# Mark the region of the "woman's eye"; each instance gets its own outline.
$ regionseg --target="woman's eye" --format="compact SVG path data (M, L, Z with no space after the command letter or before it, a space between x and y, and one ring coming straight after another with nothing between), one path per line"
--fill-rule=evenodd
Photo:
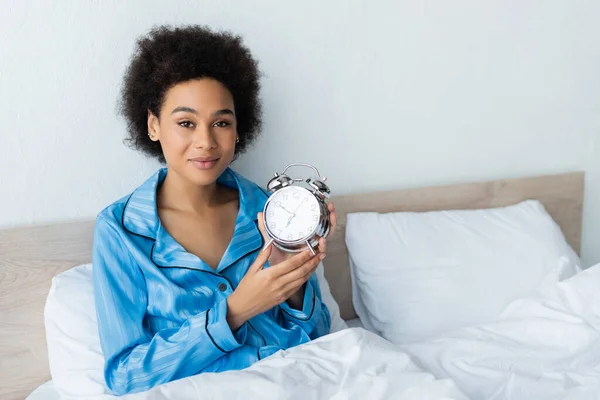
M193 125L194 124L190 121L181 121L177 123L179 124L178 125L183 127L186 128L191 128Z
M217 127L224 128L230 125L230 123L226 121L219 121L214 124Z

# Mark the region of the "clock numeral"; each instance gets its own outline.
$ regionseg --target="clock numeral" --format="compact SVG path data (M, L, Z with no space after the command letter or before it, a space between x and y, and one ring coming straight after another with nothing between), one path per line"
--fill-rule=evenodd
M296 199L300 197L300 193L297 191L296 190L293 194L293 198L294 198Z
M310 211L316 211L316 205L314 204L312 204L310 209L312 210Z
M313 215L312 218L313 221L318 221L318 215Z
M278 207L281 207L281 202L280 201L276 201L275 205Z
M271 222L270 226L272 227L270 228L274 228L272 229L276 228L276 223L274 220L273 222Z
M282 229L278 229L277 234L279 237L281 235L282 231Z
M303 237L304 237L304 232L301 231L297 234L299 234L299 239Z
M288 194L283 194L282 196L284 201L287 201L288 199Z
M287 238L288 240L292 240L293 238L293 237L290 233Z
M270 210L268 214L271 218L272 217L274 216L274 211Z

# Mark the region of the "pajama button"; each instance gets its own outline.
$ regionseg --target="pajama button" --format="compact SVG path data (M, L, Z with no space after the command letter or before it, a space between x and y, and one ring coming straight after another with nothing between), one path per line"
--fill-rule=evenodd
M218 286L218 290L222 292L226 291L227 289L227 285L224 283L220 283Z

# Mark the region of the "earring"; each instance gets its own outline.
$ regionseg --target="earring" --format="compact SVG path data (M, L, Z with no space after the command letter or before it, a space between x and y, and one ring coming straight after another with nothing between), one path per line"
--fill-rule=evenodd
M149 132L148 133L148 137L149 135L150 139L153 139L154 137L153 133Z
M236 137L236 143L239 143L240 139L239 141L239 137L240 136Z

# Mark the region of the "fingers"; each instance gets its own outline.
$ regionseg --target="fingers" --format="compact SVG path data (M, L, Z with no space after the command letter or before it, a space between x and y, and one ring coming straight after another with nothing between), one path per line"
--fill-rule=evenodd
M265 243L263 250L270 246L273 242L273 239L269 237L266 233L264 222L264 215L261 211L257 214L258 226L259 230L262 236Z
M271 254L272 249L272 245L268 243L259 253L256 258L254 262L249 269L249 271L256 272L261 270L264 266L269 258Z
M321 260L319 256L316 256L308 262L303 265L299 268L285 276L287 282L284 286L284 291L287 293L293 293L308 280L318 267Z
M292 271L304 264L311 259L312 255L311 250L306 250L294 255L290 258L275 265L273 265L268 269L277 277L287 274Z
M282 284L287 285L292 282L297 281L304 279L307 280L310 276L315 270L324 256L324 254L318 254L312 257L304 263L288 273L281 277Z
M329 202L328 204L328 208L330 213L330 229L327 236L333 235L335 232L337 224L337 217L335 211L335 207L333 202Z
M327 248L327 242L325 238L320 238L318 244L318 249L320 253L326 254Z
M335 211L335 207L333 202L328 202L328 208L331 214L332 213Z

